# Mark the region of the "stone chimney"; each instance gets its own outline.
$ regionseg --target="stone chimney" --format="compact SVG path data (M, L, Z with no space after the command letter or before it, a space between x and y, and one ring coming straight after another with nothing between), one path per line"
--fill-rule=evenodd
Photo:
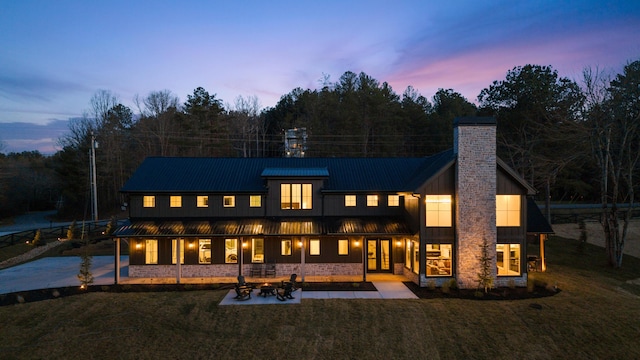
M457 157L456 164L456 196L455 200L456 216L457 267L456 272L459 285L463 288L474 288L478 286L478 274L481 268L480 258L484 239L489 247L489 253L492 258L491 263L492 274L495 280L496 274L496 263L495 252L497 239L496 214L497 161L496 156L496 120L492 117L463 117L454 119L454 146L453 150Z

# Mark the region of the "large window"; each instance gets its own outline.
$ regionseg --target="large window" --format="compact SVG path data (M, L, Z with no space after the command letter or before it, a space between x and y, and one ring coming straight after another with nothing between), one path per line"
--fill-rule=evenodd
M339 239L338 242L338 255L348 255L349 253L349 240L345 239Z
M208 207L208 196L197 196L197 207Z
M412 260L411 241L408 239L406 239L405 242L405 266L410 269L411 269Z
M281 209L312 209L312 184L283 184L281 186Z
M452 244L426 244L426 276L448 276L452 275Z
M148 239L146 240L145 241L145 264L157 264L158 262L158 241L155 239Z
M238 263L238 240L236 239L225 239L225 263Z
M177 255L176 253L176 249L177 239L173 239L172 242L172 264L176 264ZM180 244L179 242L180 250L179 248L180 254L180 263L184 265L184 239L180 239Z
M426 226L431 227L452 227L452 199L451 195L426 195Z
M261 207L261 199L262 199L261 195L250 195L250 207Z
M520 219L521 199L521 195L496 195L496 226L503 227L515 227L520 226Z
M176 208L181 207L182 207L182 196L170 196L170 207Z
M320 240L318 239L311 239L309 243L310 243L309 249L310 253L310 255L320 255Z
M388 204L386 204L390 207L398 207L399 205L399 195L388 195Z
M292 255L292 241L289 239L285 239L281 240L281 255L284 256L288 256Z
M252 262L255 263L264 263L264 239L260 238L253 238L252 241Z
M355 207L356 205L356 195L345 195L345 207Z
M143 207L147 208L151 208L155 207L155 196L143 196Z
M496 244L496 255L497 275L502 276L519 276L521 273L520 268L520 244Z
M377 207L378 205L378 195L367 195L367 206L370 207Z
M224 196L223 199L223 206L226 207L235 207L235 196Z
M211 250L211 239L200 239L198 240L199 250L199 263L202 264L206 264L211 263L211 259L212 255Z
M420 262L419 253L419 243L414 241L413 243L412 241L413 255L413 261L412 268L414 273L418 274L419 272L419 266Z

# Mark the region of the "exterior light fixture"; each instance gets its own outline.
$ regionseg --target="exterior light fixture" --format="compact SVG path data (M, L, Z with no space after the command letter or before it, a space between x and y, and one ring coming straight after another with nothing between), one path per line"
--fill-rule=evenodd
M396 241L396 244L399 248L402 244L402 242L400 241Z
M247 243L243 241L242 243L242 247L245 248L247 247Z
M299 241L298 243L299 247L302 247L303 244L302 241Z
M357 247L361 246L360 245L360 242L357 240L356 240L354 245Z
M142 248L142 244L141 243L137 243L136 245L136 249L141 249Z
M196 246L195 245L194 243L189 243L189 248L192 249Z

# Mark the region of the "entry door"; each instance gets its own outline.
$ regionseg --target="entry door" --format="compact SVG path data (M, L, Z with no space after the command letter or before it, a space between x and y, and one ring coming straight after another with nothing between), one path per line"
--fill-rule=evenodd
M391 268L390 256L390 249L391 241L388 239L367 239L367 272L390 272Z

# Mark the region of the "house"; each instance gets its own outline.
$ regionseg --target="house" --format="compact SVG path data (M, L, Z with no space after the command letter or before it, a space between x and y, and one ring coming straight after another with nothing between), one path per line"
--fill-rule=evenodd
M420 286L439 285L455 279L461 288L476 288L480 264L479 255L483 246L490 248L491 266L497 285L527 286L527 200L535 190L496 156L496 120L487 116L455 119L453 149L429 157L413 158L182 158L150 157L145 160L121 190L128 197L130 224L118 229L113 235L119 247L121 239L126 239L129 247L129 277L175 277L234 277L241 273L250 275L256 264L269 264L275 273L324 276L353 275L365 277L369 273L401 274Z

